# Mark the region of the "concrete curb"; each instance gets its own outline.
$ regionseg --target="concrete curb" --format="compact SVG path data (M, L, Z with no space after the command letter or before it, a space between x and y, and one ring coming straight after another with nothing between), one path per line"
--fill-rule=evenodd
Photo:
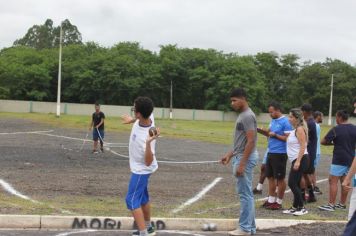
M15 229L85 229L108 230L132 230L134 227L134 223L132 217L104 217L82 216L58 216L24 215L0 215L0 228ZM216 219L194 218L152 218L152 221L157 230L182 230L197 231L202 230L204 224L216 224L216 230L223 231L227 231L235 229L237 224L237 219ZM294 225L303 224L319 223L323 222L328 223L347 223L347 221L331 221L309 220L276 219L275 219L256 219L257 230L271 229L278 227L289 227Z

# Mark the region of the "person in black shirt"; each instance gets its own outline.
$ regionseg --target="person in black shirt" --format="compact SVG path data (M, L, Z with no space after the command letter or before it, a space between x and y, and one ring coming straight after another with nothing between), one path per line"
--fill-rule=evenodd
M342 183L349 170L355 156L356 134L356 127L352 124L348 123L348 115L347 111L341 111L336 112L336 121L337 125L329 131L321 142L322 145L334 145L332 163L330 167L329 174L329 203L318 208L322 210L333 211L337 208L340 209L346 209L346 202L348 193L344 188L341 192L340 202L337 204L335 204L337 194L338 182Z
M104 151L103 147L104 131L104 121L105 117L104 113L100 111L100 106L97 102L95 105L95 111L92 115L92 116L91 122L89 130L90 132L93 127L93 142L94 140L93 149L92 153L98 153L97 147L98 145L98 139L100 142L100 148L103 153Z
M307 150L309 158L309 166L305 173L303 175L303 179L301 185L302 190L302 194L306 201L310 203L312 202L316 202L316 197L315 197L313 188L312 184L313 176L315 172L315 163L317 148L317 136L316 125L315 121L313 117L313 110L311 105L309 104L306 104L302 105L301 109L303 113L304 119L306 121L308 129L308 133L307 138L308 136ZM308 198L305 197L305 185L308 189Z

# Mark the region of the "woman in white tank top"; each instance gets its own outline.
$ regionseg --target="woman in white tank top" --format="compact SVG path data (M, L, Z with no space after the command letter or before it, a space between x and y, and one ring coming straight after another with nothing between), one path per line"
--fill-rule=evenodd
M302 112L300 109L291 109L289 116L289 121L295 129L291 131L287 139L287 153L289 161L292 163L291 169L289 175L288 184L294 196L293 205L290 209L283 211L283 213L288 214L292 214L296 216L304 215L309 212L304 208L304 202L302 197L302 193L300 187L300 183L303 173L308 169L309 161L307 150L308 130L306 123L304 120Z

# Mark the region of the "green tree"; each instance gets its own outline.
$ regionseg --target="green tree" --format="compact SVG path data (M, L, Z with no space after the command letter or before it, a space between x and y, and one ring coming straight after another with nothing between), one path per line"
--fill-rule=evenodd
M58 47L59 43L60 30L60 26L54 27L52 19L47 19L43 25L35 25L30 28L27 32L23 38L18 39L14 42L14 46L26 46L31 47L37 49L44 49L49 48ZM63 45L76 44L82 44L82 39L81 34L76 26L71 24L70 21L67 19L62 22L63 38Z

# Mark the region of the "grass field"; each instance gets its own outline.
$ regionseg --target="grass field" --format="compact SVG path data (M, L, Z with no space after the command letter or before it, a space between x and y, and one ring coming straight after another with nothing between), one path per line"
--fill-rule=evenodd
M208 121L171 120L167 119L156 119L156 126L161 127L161 133L163 136L209 142L223 144L231 144L233 135L234 122ZM56 126L63 128L76 128L85 130L89 128L90 121L90 116L61 115L58 119L54 114L30 113L0 113L1 117L10 117L27 119ZM131 126L122 124L120 117L107 117L105 120L105 128L107 131L122 132L130 132ZM260 135L258 135L258 141L257 146L264 149L267 145L267 139ZM333 147L331 146L321 146L321 153L331 156ZM323 125L321 129L321 137L325 136L327 132L331 127ZM268 123L260 123L259 127L268 127Z

